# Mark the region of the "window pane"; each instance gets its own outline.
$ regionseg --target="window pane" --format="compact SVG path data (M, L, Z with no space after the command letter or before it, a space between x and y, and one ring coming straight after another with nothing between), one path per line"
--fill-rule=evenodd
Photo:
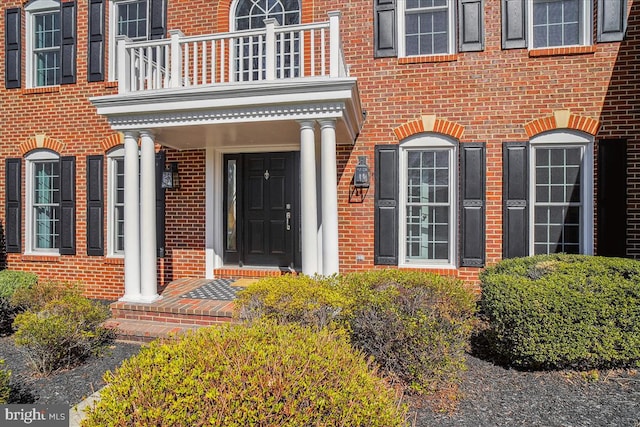
M147 0L140 0L136 1L117 3L117 19L118 35L125 35L133 40L143 40L147 38Z
M576 45L581 43L581 25L580 20L582 19L581 0L534 0L533 9L533 20L534 48L560 46Z
M113 235L113 246L112 251L117 254L120 254L124 252L124 183L125 179L124 172L124 157L112 158L113 185L116 187L111 190L114 192L113 209L112 215L113 221L111 228Z
M58 161L33 162L33 185L34 245L34 249L54 249L59 247L59 188L60 182Z
M237 199L237 169L236 160L229 160L227 163L227 207L226 205L227 223L226 250L237 250L237 213L236 211L237 207L236 203Z

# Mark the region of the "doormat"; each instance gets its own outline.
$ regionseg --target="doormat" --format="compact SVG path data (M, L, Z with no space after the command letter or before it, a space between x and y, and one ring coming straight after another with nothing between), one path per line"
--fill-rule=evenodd
M235 300L237 292L243 289L242 287L235 287L230 285L236 281L235 279L230 279L220 278L212 281L181 296L181 298L200 299L223 300L228 301Z

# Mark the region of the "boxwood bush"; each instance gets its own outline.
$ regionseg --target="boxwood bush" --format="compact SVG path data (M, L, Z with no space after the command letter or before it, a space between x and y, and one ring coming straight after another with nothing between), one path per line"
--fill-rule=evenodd
M23 290L32 288L37 283L37 276L32 273L19 271L3 270L0 273L0 335L4 335L12 332L12 324L16 314L24 308L20 305L12 301L15 293Z
M174 341L156 341L120 366L116 371L105 375L107 386L102 392L100 401L90 409L82 427L126 426L271 426L405 426L406 407L397 404L395 391L371 371L363 355L353 350L340 333L326 329L316 330L295 324L279 324L273 321L259 321L251 324L208 327Z
M435 391L444 384L457 383L460 371L464 369L464 353L472 327L476 300L474 294L457 279L412 271L378 270L364 273L353 273L326 279L306 277L280 277L263 280L251 285L240 294L235 306L242 317L250 319L261 316L283 322L296 322L312 325L317 328L327 326L344 329L348 334L353 345L373 357L386 374L392 375L417 392Z
M485 334L489 347L499 358L514 366L533 369L557 369L564 368L587 369L640 366L640 262L625 259L570 255L546 255L501 261L481 274L482 297L480 303L481 311L489 323Z

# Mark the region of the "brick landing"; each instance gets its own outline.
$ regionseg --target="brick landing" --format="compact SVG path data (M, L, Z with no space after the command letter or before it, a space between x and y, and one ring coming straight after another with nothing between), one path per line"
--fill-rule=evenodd
M181 298L181 296L211 281L203 279L186 278L177 280L168 284L161 294L161 299L151 304L131 303L118 301L111 304L112 317L105 326L116 328L118 338L123 340L138 341L150 341L158 337L165 337L172 334L178 334L204 326L232 322L233 302L207 299L197 299ZM246 279L236 285L248 285L250 281Z

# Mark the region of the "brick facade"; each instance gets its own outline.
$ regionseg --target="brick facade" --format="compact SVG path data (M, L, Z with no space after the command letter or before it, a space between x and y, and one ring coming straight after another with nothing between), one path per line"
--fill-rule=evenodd
M434 117L431 130L456 137L461 142L486 142L486 262L491 265L502 258L502 143L524 141L538 133L554 128L555 113L568 110L570 127L596 134L596 153L599 139L625 138L628 145L627 256L640 258L640 112L637 61L640 56L640 2L628 0L628 28L624 42L595 43L585 48L536 50L501 48L500 0L484 0L484 51L430 57L374 59L372 1L302 0L302 22L326 21L328 10L342 10L341 29L346 60L352 77L357 77L362 105L367 114L363 129L353 146L338 145L338 199L341 272L373 268L374 202L373 187L359 200L353 200L350 186L358 156L366 156L368 164L374 169L374 146L382 144L398 144L400 139L425 129L423 117ZM103 155L122 140L97 113L89 98L117 93L116 85L108 81L87 83L88 1L77 1L77 83L37 89L0 89L0 158L18 158L37 148L51 148L63 156L76 156L76 255L55 257L8 254L9 268L35 271L41 278L83 282L90 297L113 299L123 295L123 260L86 255L86 155ZM178 278L204 276L206 163L204 150L181 151L167 150L167 161L180 163L181 188L166 192L166 257L159 262L161 285ZM178 29L189 35L228 31L230 0L168 0L168 29ZM5 218L5 175L0 173L0 218ZM480 269L466 267L453 272L474 282ZM2 3L4 9L25 6L23 1L7 0ZM5 75L5 49L0 49L0 77ZM0 14L0 27L5 28L5 14ZM22 74L24 82L25 62L23 48ZM1 31L0 44L6 45ZM25 36L23 12L23 45Z

